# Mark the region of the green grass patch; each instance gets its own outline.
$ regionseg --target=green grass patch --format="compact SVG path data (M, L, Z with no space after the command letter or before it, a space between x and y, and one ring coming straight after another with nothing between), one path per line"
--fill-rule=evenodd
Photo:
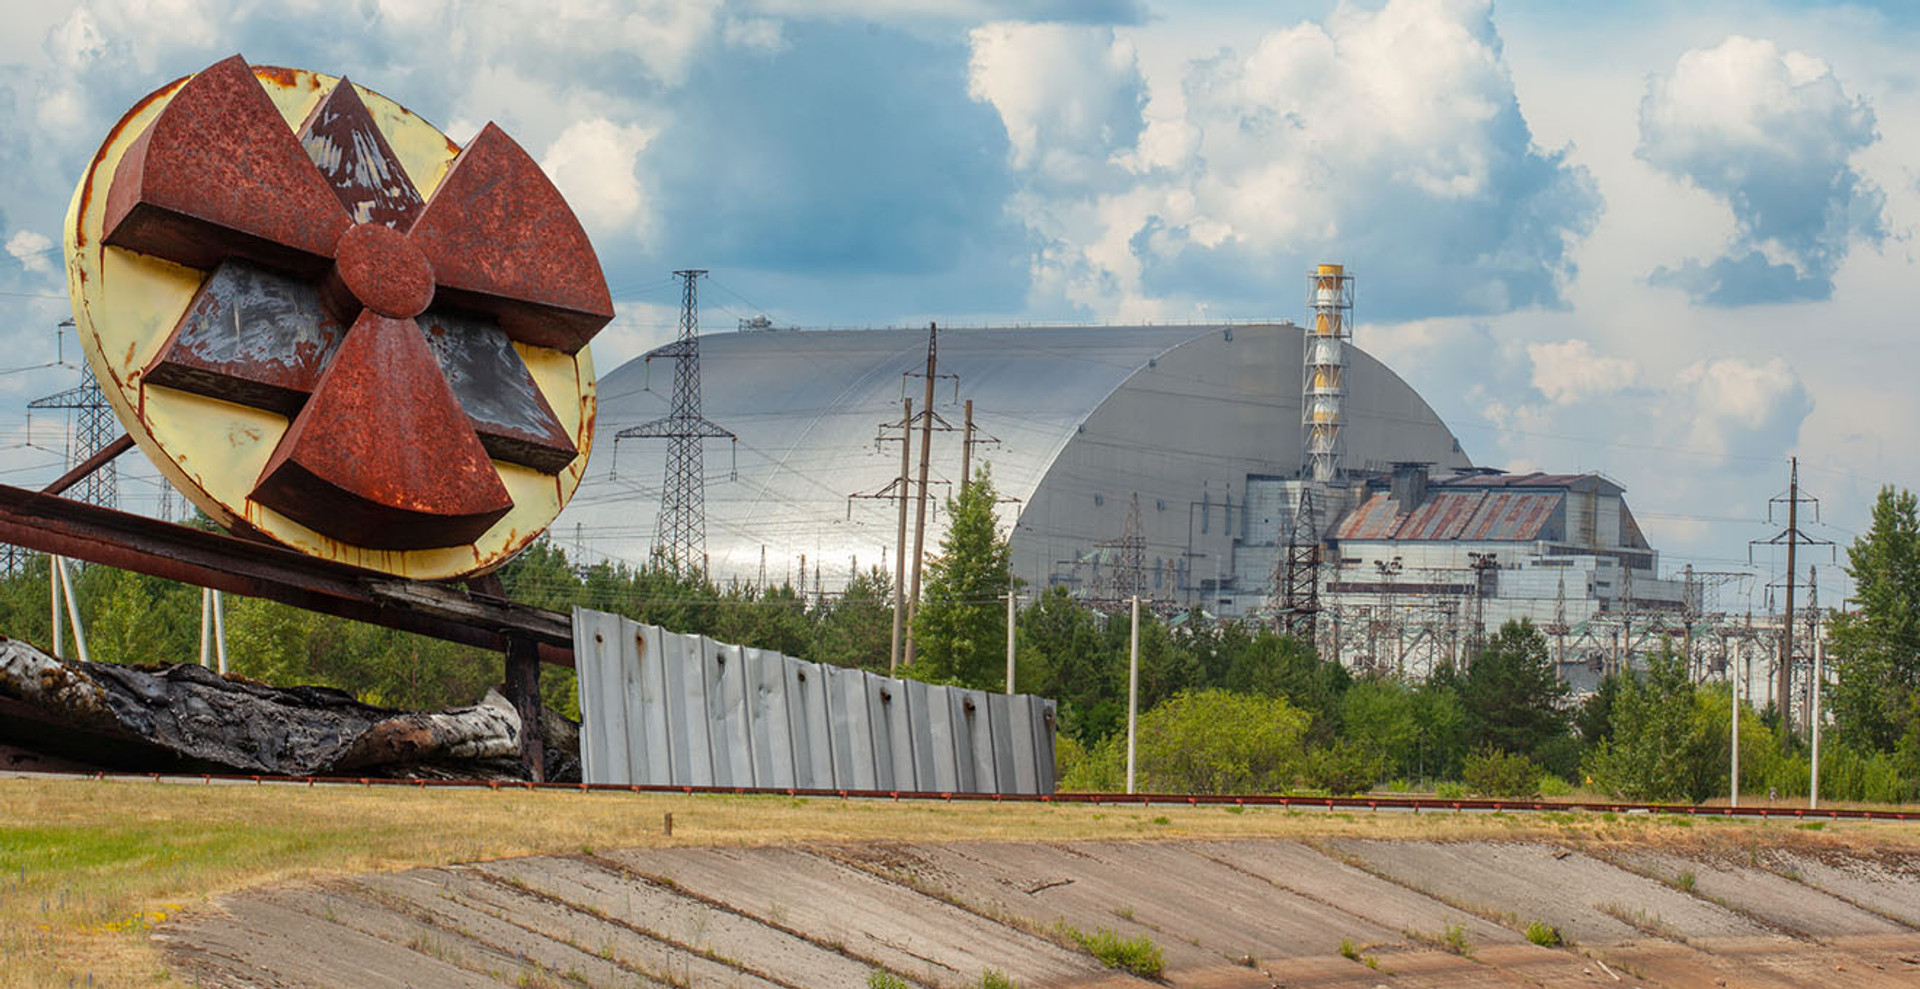
M1525 931L1526 938L1533 944L1544 947L1560 947L1565 943L1563 936L1557 927L1538 920L1529 923Z
M1057 928L1089 954L1110 968L1121 970L1150 979L1158 979L1164 967L1164 960L1162 950L1145 935L1127 938L1112 930L1103 928L1089 935L1063 922Z

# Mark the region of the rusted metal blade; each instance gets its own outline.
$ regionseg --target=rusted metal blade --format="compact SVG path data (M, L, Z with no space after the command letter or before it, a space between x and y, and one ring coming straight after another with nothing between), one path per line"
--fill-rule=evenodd
M512 342L500 328L485 319L435 311L419 317L419 323L454 394L470 418L487 452L495 459L523 465L550 475L561 471L579 454Z
M237 55L209 67L185 83L121 159L109 195L104 221L105 243L207 270L229 257L238 256L309 277L325 273L336 240L352 221L244 60Z
M357 92L345 77L309 115L298 138L315 166L331 186L342 205L356 223L377 223L405 233L424 207L424 202Z
M512 508L511 499L413 319L393 319L368 310L360 316L263 471L252 499L317 531L355 545L384 549L411 549L456 546L474 541Z
M460 153L410 233L414 242L431 261L438 288L435 304L491 315L512 340L575 353L614 317L610 296L596 253L574 214L535 161L496 125L490 124Z
M314 286L244 261L224 261L205 282L167 342L144 372L144 384L164 386L293 416L304 403L345 333L345 327L328 315Z

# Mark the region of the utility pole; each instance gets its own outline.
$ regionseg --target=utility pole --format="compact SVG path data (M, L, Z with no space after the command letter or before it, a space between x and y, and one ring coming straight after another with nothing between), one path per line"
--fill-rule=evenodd
M894 674L901 663L905 630L905 564L908 501L910 497L913 412L913 401L910 397L902 399L903 413L898 423L882 423L875 445L898 441L901 445L900 474L877 492L851 495L850 499L870 499L893 500L897 502L897 528L895 544L895 565L891 580L893 614L889 674ZM886 435L888 429L899 429L899 436L897 440ZM859 576L856 563L852 576Z
M1774 506L1785 502L1787 517L1786 528L1768 539L1749 541L1749 560L1751 564L1753 546L1785 544L1787 553L1787 576L1785 586L1785 608L1779 657L1775 680L1774 693L1783 724L1792 727L1795 597L1797 574L1797 552L1800 544L1833 546L1832 541L1810 537L1798 529L1799 505L1804 502L1814 506L1815 522L1819 522L1819 503L1817 498L1802 497L1798 484L1797 456L1790 459L1790 475L1788 493L1783 497L1777 496L1769 500L1769 522L1772 522Z
M975 447L987 445L1000 445L1001 439L990 435L982 435L974 420L972 399L967 399L964 404L963 450L961 479L963 484L971 482L973 451Z
M1015 692L1016 624L1016 607L1017 595L1014 591L1010 577L1009 589L1005 596L1007 604L1006 624L1007 628L1005 693L1012 696Z
M1126 791L1129 795L1136 791L1136 755L1138 690L1140 598L1136 595L1130 599L1131 607L1131 623L1130 644L1126 779Z
M911 620L917 608L921 590L921 580L926 531L931 438L937 416L933 409L935 379L940 376L937 370L937 324L930 323L924 378L923 407L920 414L920 441L913 557L911 564L911 579L907 602L906 629L903 663L910 666L916 657L916 645L912 632ZM942 420L943 430L952 429Z
M697 290L697 280L708 273L704 270L688 269L673 272L684 281L678 340L647 355L648 362L657 357L673 357L675 370L674 390L668 416L616 432L615 441L632 438L665 438L669 445L653 551L666 556L680 573L707 572L704 511L703 439L724 437L737 444L737 435L701 415Z

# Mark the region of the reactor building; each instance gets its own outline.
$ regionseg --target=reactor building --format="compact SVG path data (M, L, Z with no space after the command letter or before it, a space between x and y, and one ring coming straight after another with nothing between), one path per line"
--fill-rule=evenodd
M1604 616L1684 610L1688 585L1659 575L1659 564L1616 483L1598 474L1512 474L1474 464L1446 424L1398 373L1352 344L1352 276L1334 264L1310 273L1306 323L782 331L757 324L699 339L703 415L738 438L705 441L705 565L716 579L791 584L807 593L832 593L857 569L896 569L903 492L917 494L922 428L930 430L927 553L937 553L946 497L968 467L989 466L1010 537L1015 575L1031 590L1063 585L1082 598L1115 604L1137 595L1158 609L1277 621L1313 638L1348 665L1419 675L1459 656L1474 637L1512 618L1528 617L1565 645L1593 639ZM668 414L673 362L638 358L601 378L596 465L553 534L596 556L642 563L653 550L667 441L610 437ZM935 348L932 422L921 420L930 345ZM899 444L903 423L913 424L910 457Z

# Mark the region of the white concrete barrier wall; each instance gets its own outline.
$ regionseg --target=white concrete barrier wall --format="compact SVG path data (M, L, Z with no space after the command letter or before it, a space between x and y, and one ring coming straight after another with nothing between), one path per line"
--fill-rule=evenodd
M946 792L1053 793L1055 704L1043 698L939 686L803 661L771 651L734 646L637 623L620 616L576 608L573 617L585 781L589 783Z

